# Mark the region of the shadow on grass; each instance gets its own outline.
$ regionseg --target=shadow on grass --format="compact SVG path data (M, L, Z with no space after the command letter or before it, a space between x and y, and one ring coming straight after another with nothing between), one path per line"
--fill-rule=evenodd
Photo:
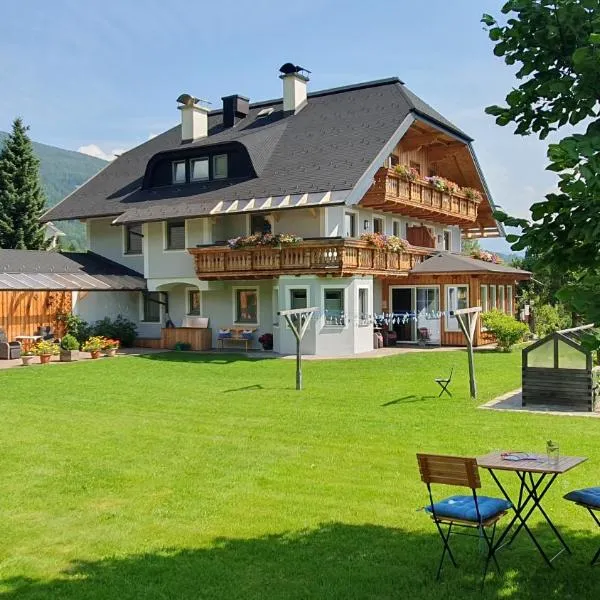
M168 362L202 363L207 364L230 364L240 362L255 362L259 360L270 360L278 358L273 355L266 355L262 353L250 354L242 354L230 352L206 352L206 353L187 351L172 351L170 352L151 354L142 354L138 358L155 361Z
M446 562L440 582L434 576L442 545L434 530L429 533L410 531L373 525L350 525L332 522L312 530L270 535L252 539L215 539L211 547L203 549L165 549L146 554L74 563L55 580L43 581L17 577L4 582L3 600L91 600L176 599L180 600L291 599L376 599L390 598L420 600L436 598L476 599L485 598L521 599L548 598L595 598L600 594L600 580L582 557L568 557L553 571L544 566L531 544L504 551L498 557L503 573L488 576L483 594L478 589L483 561L476 540L456 537L452 543L459 566L458 570Z
M414 395L408 395L398 399L392 400L380 405L381 407L385 407L400 404L405 404L417 402L430 401L435 400L439 397L434 395L423 396L419 396L412 394Z

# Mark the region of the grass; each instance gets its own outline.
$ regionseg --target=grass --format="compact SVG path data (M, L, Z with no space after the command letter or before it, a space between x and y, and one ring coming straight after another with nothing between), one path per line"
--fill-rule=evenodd
M417 473L415 451L475 455L499 448L543 451L546 438L559 440L562 453L589 456L589 462L559 478L544 503L575 552L558 558L555 571L547 568L525 535L498 556L503 572L489 578L482 597L510 599L551 598L594 598L600 594L600 573L587 565L600 540L586 511L561 499L569 489L598 484L600 424L596 419L479 411L468 397L466 353L421 353L372 360L314 361L304 363L305 392L295 392L293 360L247 360L237 356L196 356L179 353L0 371L0 597L4 599L237 599L480 598L478 579L482 563L475 539L454 540L460 570L447 566L439 583L433 579L441 546L431 521L417 509L426 503L426 490ZM519 386L521 356L517 354L480 353L475 356L481 402ZM447 374L454 363L453 398L438 398L433 378ZM556 547L544 526L533 522L543 544ZM499 495L488 475L482 472L483 493Z

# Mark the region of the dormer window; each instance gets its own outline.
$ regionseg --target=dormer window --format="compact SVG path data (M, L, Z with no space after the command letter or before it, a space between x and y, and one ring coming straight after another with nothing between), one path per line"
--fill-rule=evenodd
M172 179L174 184L179 183L186 183L186 162L184 161L173 162L172 169Z
M220 179L227 178L228 174L228 162L226 153L219 155L215 155L213 158L213 179Z
M208 158L204 158L200 159L195 159L191 160L191 181L203 181L209 179L209 163Z

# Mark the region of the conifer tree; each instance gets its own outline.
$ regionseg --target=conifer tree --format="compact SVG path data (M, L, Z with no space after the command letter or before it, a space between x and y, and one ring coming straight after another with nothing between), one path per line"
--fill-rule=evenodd
M28 129L18 117L13 124L12 131L0 152L0 248L11 249L45 249L47 245L43 227L39 220L45 208L45 198L39 178L39 160L35 157L32 144L27 134Z

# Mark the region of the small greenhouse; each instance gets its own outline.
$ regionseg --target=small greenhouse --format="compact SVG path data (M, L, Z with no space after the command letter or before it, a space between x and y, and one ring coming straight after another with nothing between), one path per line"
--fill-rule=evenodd
M594 411L595 407L599 368L593 366L593 353L582 347L581 337L594 326L586 325L580 327L554 332L524 349L522 353L522 377L523 405L558 405L576 410Z

